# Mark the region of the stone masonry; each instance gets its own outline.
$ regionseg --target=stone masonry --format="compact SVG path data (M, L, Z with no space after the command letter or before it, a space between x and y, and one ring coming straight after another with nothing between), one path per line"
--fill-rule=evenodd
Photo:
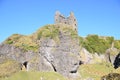
M55 16L55 22L56 24L59 23L71 25L73 28L73 29L77 31L77 21L75 17L73 12L70 12L70 16L66 17L63 15L58 11L56 11Z

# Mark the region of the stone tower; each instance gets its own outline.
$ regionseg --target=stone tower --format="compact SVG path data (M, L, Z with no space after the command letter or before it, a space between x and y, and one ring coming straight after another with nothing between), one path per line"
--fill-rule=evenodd
M63 15L58 11L56 11L55 16L55 23L61 23L70 25L74 28L73 29L77 31L77 21L75 17L73 12L70 12L70 16L66 17Z

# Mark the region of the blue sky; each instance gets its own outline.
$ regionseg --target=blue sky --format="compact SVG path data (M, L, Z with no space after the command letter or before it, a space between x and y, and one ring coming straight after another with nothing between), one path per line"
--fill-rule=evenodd
M114 36L116 40L117 39L120 39L120 0L0 0L0 42L4 41L6 38L15 33L23 34L27 35L32 33L34 32L42 26L46 25L47 24L54 24L54 17L55 11L59 10L60 12L66 16L68 16L71 11L73 11L77 19L78 23L79 35L81 36L85 36L89 34L97 34L103 36Z

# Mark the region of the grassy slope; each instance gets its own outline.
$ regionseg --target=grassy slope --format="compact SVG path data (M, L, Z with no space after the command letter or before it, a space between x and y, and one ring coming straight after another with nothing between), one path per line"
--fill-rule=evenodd
M91 64L81 65L79 68L79 72L81 75L82 79L89 78L94 78L96 80L100 80L101 77L110 73L120 73L120 68L116 69L114 69L112 65L109 63L107 63L103 62L105 63Z
M1 80L66 80L63 76L57 73L53 72L26 72L23 71L19 72L15 74L10 77L4 79L0 79Z

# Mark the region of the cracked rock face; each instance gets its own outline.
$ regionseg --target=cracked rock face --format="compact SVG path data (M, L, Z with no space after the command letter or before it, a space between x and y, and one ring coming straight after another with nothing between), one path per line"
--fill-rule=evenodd
M79 45L77 39L74 39L74 40L69 36L65 36L67 35L60 34L59 37L60 40L59 41L61 42L57 43L52 39L48 38L41 40L39 44L40 44L39 52L40 50L39 54L45 58L52 66L54 71L58 72L65 76L69 76L69 74L76 73L77 73L77 70L79 66L79 48L80 50Z

